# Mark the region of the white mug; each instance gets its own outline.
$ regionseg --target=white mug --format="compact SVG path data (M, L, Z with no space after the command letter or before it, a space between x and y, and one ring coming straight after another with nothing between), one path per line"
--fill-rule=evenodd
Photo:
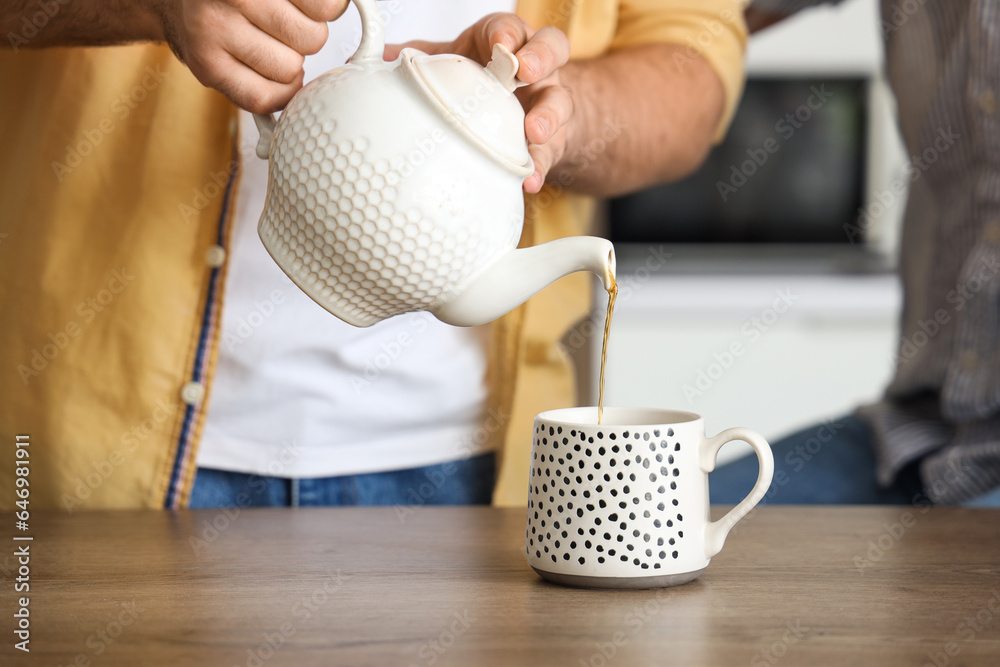
M703 419L694 413L650 408L605 408L600 426L595 406L547 411L536 416L531 461L526 546L529 563L540 576L555 583L592 588L655 588L682 584L697 578L721 549L729 530L763 498L773 476L773 455L764 437L745 428L730 428L711 438L705 436ZM708 475L715 467L717 454L723 445L736 439L749 443L759 459L759 476L749 495L718 521L710 521Z

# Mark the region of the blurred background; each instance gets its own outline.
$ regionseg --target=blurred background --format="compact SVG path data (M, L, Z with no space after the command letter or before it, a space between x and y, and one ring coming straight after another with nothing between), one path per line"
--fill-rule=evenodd
M600 219L604 233L616 243L621 291L611 331L606 386L606 404L667 407L704 414L709 435L733 425L753 428L772 441L818 421L846 414L859 404L877 399L892 375L901 296L894 270L906 185L906 158L894 121L894 100L884 78L882 42L876 0L849 0L841 5L804 12L750 39L747 88L726 141L717 146L702 169L684 181L607 202ZM597 292L592 319L583 322L563 341L578 361L583 400L595 405L606 294ZM749 452L740 445L728 445L723 460Z

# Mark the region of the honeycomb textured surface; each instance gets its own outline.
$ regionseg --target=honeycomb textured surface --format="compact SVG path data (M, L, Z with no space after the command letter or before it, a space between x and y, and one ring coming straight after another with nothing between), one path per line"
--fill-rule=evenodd
M325 110L321 96L336 84L336 76L321 77L295 97L278 124L271 147L268 197L259 227L261 238L279 264L311 297L333 313L353 323L366 325L402 312L426 309L447 299L449 290L465 285L500 252L514 247L518 235L512 235L503 248L498 248L488 226L467 224L450 229L428 216L411 196L414 205L399 206L399 187L406 178L427 179L427 169L414 169L402 154L372 160L369 139L364 136L347 136Z

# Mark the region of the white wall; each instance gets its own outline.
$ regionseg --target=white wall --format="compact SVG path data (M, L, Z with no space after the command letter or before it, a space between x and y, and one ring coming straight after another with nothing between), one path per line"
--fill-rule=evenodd
M836 74L875 75L881 71L883 58L882 45L878 22L878 0L849 0L839 5L825 5L801 12L751 37L747 53L747 69L749 75L789 74L793 75Z
M656 275L617 305L608 352L606 399L609 405L652 406L689 410L704 415L710 434L732 426L748 426L773 440L821 420L845 415L860 403L877 399L892 373L900 290L894 276L727 275L709 276ZM730 449L727 459L749 450Z

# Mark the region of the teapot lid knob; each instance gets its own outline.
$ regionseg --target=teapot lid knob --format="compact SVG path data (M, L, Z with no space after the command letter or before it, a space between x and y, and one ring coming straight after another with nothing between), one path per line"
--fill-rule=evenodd
M509 92L513 92L517 88L528 84L516 80L516 75L519 68L519 62L514 54L504 45L498 43L493 45L491 60L486 66L486 70L495 77L500 84Z

